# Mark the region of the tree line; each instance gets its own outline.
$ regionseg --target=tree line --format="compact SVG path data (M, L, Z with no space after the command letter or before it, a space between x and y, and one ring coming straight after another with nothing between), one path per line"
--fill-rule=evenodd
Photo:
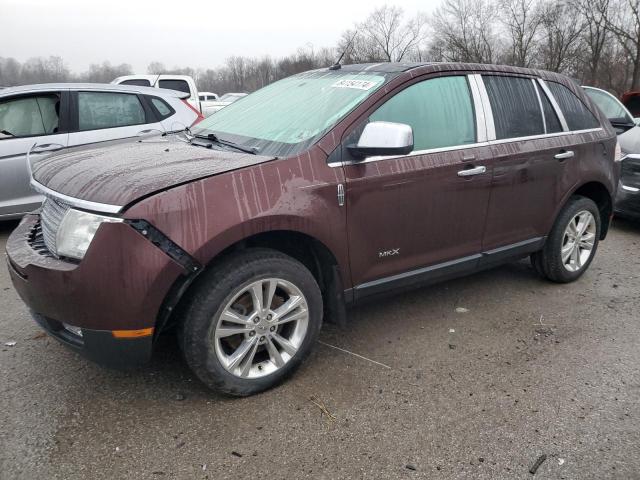
M368 17L344 32L333 47L315 48L310 45L282 58L231 56L220 67L203 69L184 67L168 68L160 62L150 62L146 73L169 73L190 75L195 78L200 90L218 93L235 92L251 92L272 82L299 72L331 65L344 53L343 64L395 61L442 61L494 63L545 69L570 75L581 83L604 88L618 94L631 89L640 89L640 0L443 0L433 13L408 16L399 6L387 5L372 11ZM62 81L109 82L118 76L135 73L129 64L112 65L108 62L90 65L88 72L72 73L61 58L53 56L48 58L32 58L22 63L13 58L0 57L0 86Z

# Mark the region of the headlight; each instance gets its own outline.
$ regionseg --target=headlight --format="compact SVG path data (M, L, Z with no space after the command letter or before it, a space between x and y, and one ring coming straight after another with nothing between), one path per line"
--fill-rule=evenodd
M70 209L65 215L58 229L56 236L57 255L72 258L79 260L83 258L100 224L107 222L112 223L122 222L122 218L111 217Z

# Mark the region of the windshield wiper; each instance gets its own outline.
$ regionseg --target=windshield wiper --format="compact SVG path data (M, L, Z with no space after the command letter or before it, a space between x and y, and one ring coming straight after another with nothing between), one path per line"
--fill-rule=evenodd
M258 153L258 149L255 147L244 147L228 140L224 140L220 139L215 133L210 133L206 135L195 135L196 138L206 139L219 144L230 147L243 152L256 155Z
M0 130L0 134L2 134L6 136L15 137L15 135L10 132L6 130Z

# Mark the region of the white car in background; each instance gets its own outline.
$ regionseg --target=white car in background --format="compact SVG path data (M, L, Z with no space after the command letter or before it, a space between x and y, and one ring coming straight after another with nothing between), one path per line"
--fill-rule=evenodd
M186 102L186 94L176 91L126 85L98 84L69 84L61 83L12 87L0 90L0 220L16 218L39 207L43 197L30 188L30 175L27 163L27 151L32 164L45 155L65 148L106 141L181 131L193 125L203 118Z
M200 115L202 111L200 103L199 93L194 80L191 76L186 75L156 74L137 74L118 77L111 82L111 84L140 86L153 88L174 90L188 94L185 99L192 108Z
M205 117L207 117L214 113L244 97L248 95L247 93L228 93L221 96L217 101L213 102L209 102L205 105L203 105L202 112Z
M201 103L206 102L211 102L216 101L220 98L217 94L210 92L199 92L199 99Z

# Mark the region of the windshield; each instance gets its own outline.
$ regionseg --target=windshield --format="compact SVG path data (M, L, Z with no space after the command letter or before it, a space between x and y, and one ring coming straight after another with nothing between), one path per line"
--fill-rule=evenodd
M603 91L591 88L584 88L586 93L603 112L609 120L616 120L632 122L626 109L615 97Z
M205 135L212 133L224 140L233 142L245 147L253 147L258 149L258 153L279 156L294 155L309 147L341 119L380 87L387 80L383 74L373 74L366 72L345 72L324 70L304 73L278 81L249 95L221 110L200 123L192 130L195 135Z

